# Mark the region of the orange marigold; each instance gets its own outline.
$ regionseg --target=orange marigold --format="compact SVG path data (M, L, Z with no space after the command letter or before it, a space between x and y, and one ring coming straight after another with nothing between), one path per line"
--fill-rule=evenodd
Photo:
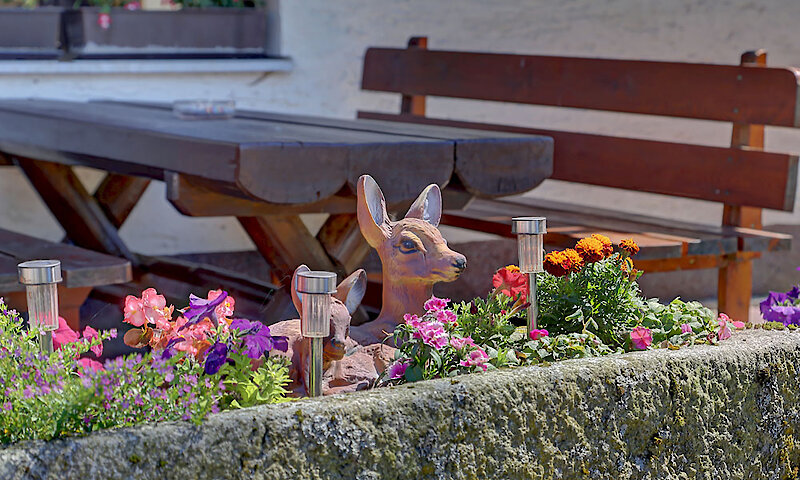
M588 263L598 262L604 258L604 248L602 243L598 240L594 238L584 238L576 243L575 249L587 264Z
M520 272L520 270L518 266L514 265L509 265L505 267L504 267L507 271L511 273L515 273Z
M614 249L613 245L611 241L607 236L600 234L592 234L591 237L600 242L603 246L603 252L605 258L613 254Z
M584 265L583 259L577 251L573 249L567 249L562 252L566 256L568 271L572 273L579 271Z
M634 265L632 260L629 256L623 260L622 261L620 265L621 270L626 273L634 270Z
M543 263L543 267L545 271L557 277L561 277L566 275L570 272L567 255L563 252L555 251L545 255Z
M639 252L640 248L633 239L624 239L620 241L619 247L630 255L634 255Z

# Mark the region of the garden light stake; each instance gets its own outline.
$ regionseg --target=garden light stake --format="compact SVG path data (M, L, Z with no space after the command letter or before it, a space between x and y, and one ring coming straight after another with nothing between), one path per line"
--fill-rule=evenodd
M58 327L58 306L57 283L62 282L61 263L57 260L34 260L18 264L18 270L19 282L25 286L26 290L29 324L31 328L38 327L40 334L40 348L42 352L48 354L53 352L52 334Z
M536 278L536 274L543 271L543 236L546 232L546 219L542 217L514 217L512 221L512 233L517 234L518 244L519 267L521 272L528 274L528 300L530 304L528 311L527 332L529 336L537 327L538 308Z
M301 334L310 340L310 351L308 371L308 395L313 397L322 395L323 339L330 335L330 316L331 294L336 293L336 274L332 272L318 271L306 271L297 273L297 281L296 290L302 301L301 326Z

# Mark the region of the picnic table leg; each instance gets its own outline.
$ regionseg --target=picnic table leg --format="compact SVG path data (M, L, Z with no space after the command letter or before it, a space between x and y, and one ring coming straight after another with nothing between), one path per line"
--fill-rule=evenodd
M339 272L343 275L348 275L357 269L370 252L371 248L366 241L361 233L356 214L336 214L330 216L317 234L317 238L327 253L337 265Z
M94 195L96 201L107 217L117 229L121 228L127 218L150 184L150 180L145 178L109 173L100 185Z
M298 215L281 216L272 215L253 217L237 217L240 223L253 241L257 249L273 268L271 272L272 282L282 286L288 285L294 270L299 264L306 264L313 270L336 271L335 265L320 243L308 230Z
M17 157L17 162L49 209L65 231L68 238L78 246L128 259L134 265L138 263L135 256L118 236L117 228L108 219L95 199L88 192L69 166L49 162Z

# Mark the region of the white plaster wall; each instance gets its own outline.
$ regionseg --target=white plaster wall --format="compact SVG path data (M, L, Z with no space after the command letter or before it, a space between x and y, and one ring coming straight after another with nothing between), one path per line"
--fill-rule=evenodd
M796 0L716 0L501 0L282 0L283 53L293 58L296 67L290 74L136 75L7 75L0 71L0 97L44 97L77 100L107 98L171 101L180 98L233 98L241 107L352 118L358 108L396 111L399 103L397 96L359 92L361 63L365 49L370 45L402 46L410 35L428 34L432 48L642 59L736 63L742 50L768 48L770 65L800 65L800 3ZM709 122L682 121L589 112L574 112L545 108L433 99L429 105L430 115L553 127L661 139L677 139L722 146L729 142L730 127ZM176 253L247 249L252 246L237 223L228 219L194 219L181 216L164 200L164 186L155 183L122 229L122 235L133 249L145 253ZM720 207L701 202L567 185L551 180L531 194L645 212L718 223ZM22 177L11 167L0 169L0 226L57 240L63 234ZM767 134L768 148L800 153L800 134L773 128ZM793 214L766 213L766 223L800 223L800 210ZM97 172L83 171L82 175L89 184L98 182Z

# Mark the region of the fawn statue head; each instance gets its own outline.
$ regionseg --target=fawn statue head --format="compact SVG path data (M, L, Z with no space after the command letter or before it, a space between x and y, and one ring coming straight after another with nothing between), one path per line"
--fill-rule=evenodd
M403 219L392 221L387 212L385 199L379 186L370 175L362 175L357 184L357 215L362 234L370 245L377 250L383 269L383 307L378 320L391 320L395 325L405 313L420 313L424 303L432 294L433 284L440 282L452 282L466 269L466 257L450 249L438 228L442 213L442 200L440 188L435 183L427 186L413 203Z

